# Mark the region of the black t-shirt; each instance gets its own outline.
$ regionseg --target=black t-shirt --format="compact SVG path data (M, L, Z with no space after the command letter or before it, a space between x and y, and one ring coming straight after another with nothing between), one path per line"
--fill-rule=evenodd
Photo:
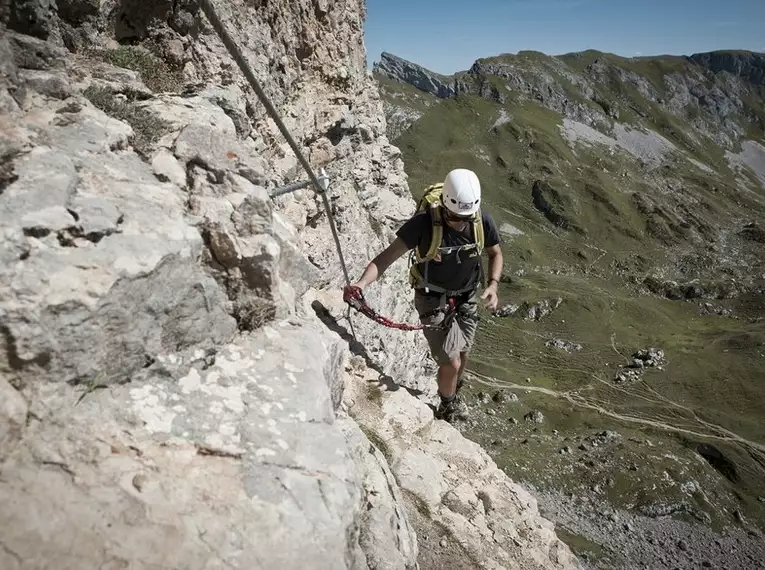
M474 249L466 251L440 252L440 259L436 258L428 263L427 281L432 284L451 291L460 290L474 283L477 287L481 260ZM421 255L425 255L428 251L432 235L431 215L428 210L416 214L399 229L397 234L410 250L416 247ZM463 232L459 232L444 222L442 248L456 247L476 243L473 234L473 226L470 222ZM487 212L482 211L482 217L484 236L484 247L491 247L500 243L500 235L494 221ZM418 268L424 276L424 264L419 264Z

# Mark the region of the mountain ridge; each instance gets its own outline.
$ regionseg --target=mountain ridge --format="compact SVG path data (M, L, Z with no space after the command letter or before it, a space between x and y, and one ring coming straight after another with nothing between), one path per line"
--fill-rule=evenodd
M752 57L765 63L765 52L739 49L721 49L683 54L674 54L668 53L648 55L625 56L610 52L592 49L568 52L553 55L535 50L520 50L516 52L503 52L496 55L477 58L473 64L488 59L506 57L515 57L532 54L548 58L570 58L590 55L607 56L627 61L644 61L668 59L689 60L706 66L702 61L716 57ZM446 79L465 73L471 68L456 71L450 74L433 71L425 66L387 51L383 51L380 55L380 59L373 61L372 71L377 72L380 65L387 60L398 60L412 66L415 66L434 76Z

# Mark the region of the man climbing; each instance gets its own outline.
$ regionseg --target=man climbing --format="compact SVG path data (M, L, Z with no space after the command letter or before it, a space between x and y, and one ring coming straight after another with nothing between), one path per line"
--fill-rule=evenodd
M361 294L362 290L377 279L400 257L411 250L413 262L410 272L410 282L415 290L414 301L433 358L438 365L438 390L441 400L435 417L451 422L468 417L468 408L457 392L463 383L462 377L477 328L477 289L483 278L481 252L487 251L489 262L488 282L481 297L487 309L496 310L498 302L498 287L503 265L499 233L493 219L480 208L481 194L480 182L474 172L464 169L455 169L448 173L444 183L430 186L420 202L417 213L398 230L396 240L369 263L359 280L345 289L345 299Z

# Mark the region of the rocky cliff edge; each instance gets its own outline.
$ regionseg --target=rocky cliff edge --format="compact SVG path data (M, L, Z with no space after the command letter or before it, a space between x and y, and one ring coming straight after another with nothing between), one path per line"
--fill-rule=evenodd
M391 332L352 316L358 341L351 340L340 294L343 281L320 199L310 190L272 201L268 190L305 175L194 3L157 1L151 9L131 0L104 2L15 0L0 7L0 96L0 565L5 570L48 568L313 568L576 568L578 563L537 510L535 500L505 476L479 447L433 416L425 401L435 392L421 339L413 333ZM363 2L296 1L215 3L315 168L326 166L332 178L330 199L351 273L356 275L414 209L398 150L387 142L379 95L366 71L362 38ZM413 320L401 262L370 293L370 302L395 319Z

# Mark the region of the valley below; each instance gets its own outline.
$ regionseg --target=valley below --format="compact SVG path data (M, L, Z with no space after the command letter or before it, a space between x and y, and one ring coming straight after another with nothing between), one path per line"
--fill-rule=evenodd
M502 230L505 271L500 289L500 311L482 314L465 393L472 415L460 430L485 448L504 471L535 494L544 513L588 569L667 568L765 569L765 154L765 86L755 70L765 68L765 55L738 52L628 59L592 51L553 57L531 52L481 59L469 70L445 78L386 53L375 68L389 119L389 137L401 149L413 196L456 166L474 169L482 181L486 206Z

